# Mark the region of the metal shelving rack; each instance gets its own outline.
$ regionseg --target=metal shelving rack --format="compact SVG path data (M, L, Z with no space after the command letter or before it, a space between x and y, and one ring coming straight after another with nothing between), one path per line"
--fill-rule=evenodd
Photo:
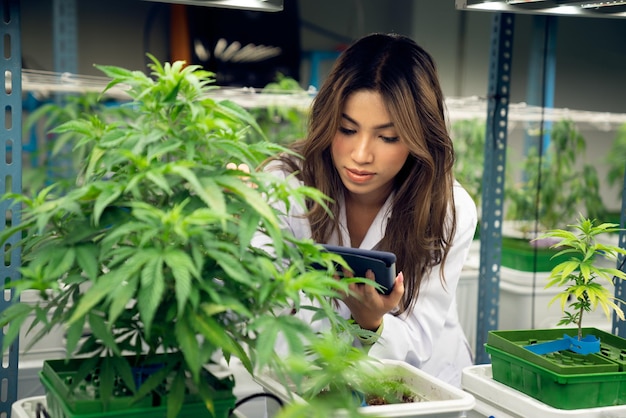
M505 154L507 142L507 128L511 62L513 55L512 49L514 30L515 13L495 13L493 17L490 56L488 98L489 102L487 118L485 152L485 166L483 174L482 217L480 222L480 256L476 348L483 347L486 342L488 331L497 329L498 325L502 223L504 192ZM626 338L626 321L619 321L614 312L613 317L613 333ZM620 225L623 229L626 224L626 174L625 176ZM615 284L615 296L623 301L626 294L626 283L620 282ZM476 349L476 364L483 364L491 362L485 350ZM623 230L619 237L619 246L626 249L626 234ZM623 257L619 258L617 266L626 272L626 267L621 264Z

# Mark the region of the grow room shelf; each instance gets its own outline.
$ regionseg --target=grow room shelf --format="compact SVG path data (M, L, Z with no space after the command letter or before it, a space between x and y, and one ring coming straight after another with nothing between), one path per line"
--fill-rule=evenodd
M508 122L537 122L541 120L552 121L567 119L572 120L579 124L587 124L603 131L615 129L626 122L626 113L597 112L563 108L544 108L522 102L509 104ZM75 93L102 92L110 80L106 77L27 69L22 69L22 91L35 94L39 97L46 97L60 93ZM229 99L246 108L260 108L272 106L279 106L308 109L317 92L314 87L306 91L300 90L291 92L269 93L250 87L222 87L210 93L216 99ZM487 114L488 101L485 97L468 96L466 97L446 97L446 107L450 120L475 119L484 120ZM129 99L122 86L115 86L107 91L107 96L114 99L122 100Z

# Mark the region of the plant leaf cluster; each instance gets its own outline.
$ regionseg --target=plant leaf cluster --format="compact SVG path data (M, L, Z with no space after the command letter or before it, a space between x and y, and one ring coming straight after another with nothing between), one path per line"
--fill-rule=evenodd
M485 133L486 127L485 122L479 119L456 120L451 127L451 136L454 144L456 157L454 168L455 177L461 182L479 208L481 204L485 148Z
M615 281L626 279L626 273L622 270L615 267L602 267L598 261L601 256L617 263L617 258L626 256L626 249L613 245L601 243L597 239L599 235L621 231L618 224L610 223L598 223L595 219L591 219L580 216L577 224L567 225L572 229L555 229L547 231L539 238L555 238L559 240L550 247L560 250L552 257L557 257L561 255L570 255L569 260L563 262L554 267L551 271L546 288L554 286L565 288L555 295L550 302L550 304L558 300L565 317L556 325L576 324L579 330L578 337L582 339L583 316L585 312L591 312L600 307L609 319L611 312L615 312L620 319L624 321L624 313L618 304L625 303L615 297L600 281L615 285ZM572 311L567 310L568 306Z
M351 329L347 321L336 314L332 300L341 292L348 292L347 282L332 278L337 259L309 240L298 240L281 228L280 213L271 203L283 202L285 206L310 199L324 204L327 198L314 188L290 186L272 175L260 172L245 173L225 167L229 161L255 167L268 157L288 150L266 140L252 114L232 102L212 100L213 74L182 62L161 64L152 57L151 75L112 66L97 66L111 81L103 93L114 86L123 86L131 100L124 104L124 117L104 118L96 112L85 112L55 128L53 133L73 138L73 152L84 157L73 182L54 182L33 195L9 194L2 201L19 211L21 221L7 226L0 234L0 242L22 253L21 277L5 284L16 296L27 290L40 292L41 302L34 305L15 302L0 315L0 326L9 326L2 345L6 352L31 314L42 329L33 339L33 344L58 325L66 329L68 356L88 356L92 370L99 366L103 388L111 388L117 376L140 398L164 383L191 380L193 390L201 395L211 410L211 387L203 377L204 367L218 355L237 356L252 374L256 368L281 363L273 348L279 335L288 340L292 358L312 357L319 336L309 324L284 313L296 309L315 309L314 319L330 321L334 345L346 344L348 351L358 353L341 334ZM129 378L130 358L158 356L164 367L138 389ZM174 384L168 395L168 416L176 417L184 398L183 385ZM272 239L272 252L256 248L250 241L259 232ZM261 135L259 140L248 144L245 139L251 129ZM304 293L312 306L295 304ZM326 266L326 271L312 268L312 264ZM113 391L103 390L104 398Z
M538 220L543 229L551 229L563 222L575 222L578 212L583 211L593 218L602 218L605 214L606 210L600 194L599 180L596 168L589 164L581 164L578 158L586 150L586 142L572 120L560 120L553 124L550 131L550 144L541 156L537 147L531 147L522 163L523 179L515 185L506 188L505 192L508 203L506 215L508 219L521 220Z
M278 73L275 81L266 85L260 92L268 97L277 96L276 104L269 104L265 106L255 107L249 110L257 122L263 134L273 142L281 144L288 144L305 137L308 119L308 108L304 108L300 105L294 105L293 101L301 102L309 98L309 93L300 86L297 80ZM248 135L248 141L253 142L257 141L259 134L255 131L250 131Z
M617 186L619 196L623 199L623 190L625 174L626 148L626 123L620 126L610 147L606 161L608 165L607 178L608 184L612 186Z

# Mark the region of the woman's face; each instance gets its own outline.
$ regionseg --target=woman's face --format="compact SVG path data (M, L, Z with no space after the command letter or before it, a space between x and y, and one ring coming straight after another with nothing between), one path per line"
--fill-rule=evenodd
M392 191L394 178L403 166L409 154L409 149L399 137L379 93L372 91L363 90L353 93L348 97L343 110L339 129L332 140L331 151L333 162L346 189L356 198L376 202L384 201Z

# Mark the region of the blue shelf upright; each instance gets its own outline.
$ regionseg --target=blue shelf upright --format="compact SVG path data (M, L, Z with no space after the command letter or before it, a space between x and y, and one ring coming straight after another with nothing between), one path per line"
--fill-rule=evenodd
M494 14L491 40L485 150L485 164L483 174L482 210L480 225L480 236L481 242L480 251L479 284L477 311L476 364L484 364L490 361L488 354L482 348L486 342L488 331L497 329L498 321L500 270L506 153L507 143L508 111L509 102L514 25L514 15L507 13Z
M22 189L22 101L21 68L20 0L2 0L0 11L0 27L3 52L0 61L0 70L3 76L3 88L0 93L0 100L4 123L0 133L0 195L9 192L20 193ZM18 365L19 341L16 340L9 349L8 356L3 359L0 369L0 415L10 417L12 405L17 399ZM13 236L3 248L4 263L0 263L0 272L4 284L19 278L20 252L15 250L18 236ZM0 221L5 226L20 224L20 214L17 207L11 207L9 202L3 201L0 205ZM3 297L0 301L0 312L13 302L14 290L3 290ZM0 335L0 345L2 345L6 329L3 329ZM12 249L10 257L6 254Z

